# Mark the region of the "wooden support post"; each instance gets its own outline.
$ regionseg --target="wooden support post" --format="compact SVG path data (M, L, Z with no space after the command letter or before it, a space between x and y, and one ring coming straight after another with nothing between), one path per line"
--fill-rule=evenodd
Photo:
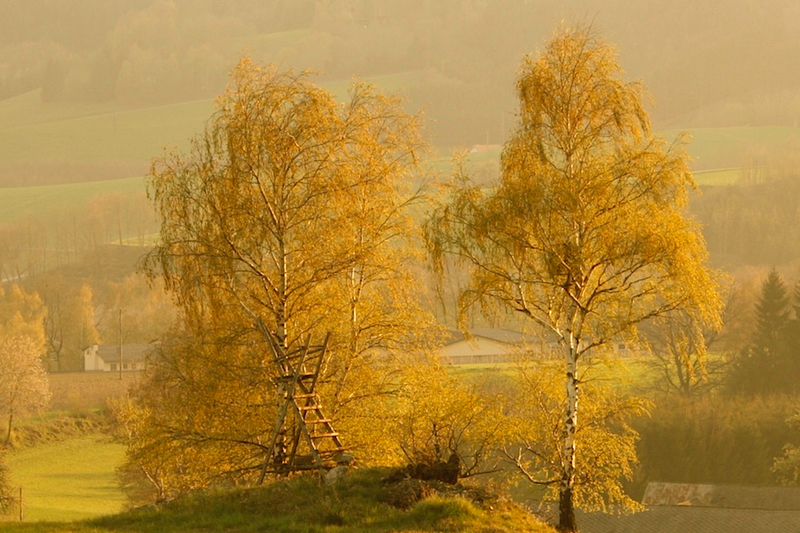
M119 324L118 322L119 330L119 375L119 379L122 380L123 378L123 355L122 332L122 310L120 307L119 312Z

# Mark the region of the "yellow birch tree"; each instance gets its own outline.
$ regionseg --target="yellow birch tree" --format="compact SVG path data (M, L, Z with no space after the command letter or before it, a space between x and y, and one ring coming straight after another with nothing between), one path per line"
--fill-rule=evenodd
M6 426L5 444L10 444L14 419L20 416L40 410L49 404L50 398L49 384L37 343L29 337L17 335L2 335L0 339L0 403L0 412L6 416Z
M318 342L329 331L332 339L319 388L326 410L349 447L363 459L377 459L386 437L380 422L387 396L397 392L399 356L428 349L437 331L428 313L423 312L415 273L420 240L412 216L425 197L419 192L421 156L425 149L415 118L405 113L398 98L382 95L366 84L354 83L345 104L311 82L307 73L284 72L243 59L234 70L229 88L217 101L217 110L188 154L170 153L154 162L148 186L149 196L161 220L161 242L144 263L151 275L161 277L181 310L181 332L158 351L152 370L125 418L134 432L145 440L131 447L138 459L166 451L176 458L174 472L209 472L200 484L223 478L249 483L268 452L278 392L266 332L287 352L301 345L309 334Z
M593 465L580 462L579 402L580 366L587 357L620 340L634 336L636 324L679 308L712 325L719 321L720 301L714 275L706 265L706 247L696 225L684 216L688 189L694 186L680 141L671 146L653 133L643 103L644 90L640 84L623 82L613 47L585 28L559 30L537 57L525 57L515 83L520 103L519 121L502 152L500 184L494 189L481 189L465 179L456 181L450 199L436 210L427 224L430 247L436 264L441 266L446 255L456 256L470 271L470 284L459 297L462 312L477 304L488 310L510 310L527 318L532 325L557 337L564 363L565 402L560 435L561 449L558 456L559 530L576 531L574 505L593 501L575 497L576 475Z

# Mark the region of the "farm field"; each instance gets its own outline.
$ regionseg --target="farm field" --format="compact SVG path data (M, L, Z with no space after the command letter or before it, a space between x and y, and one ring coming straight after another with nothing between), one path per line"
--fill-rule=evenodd
M696 172L717 169L730 169L734 167L739 167L744 163L743 158L750 151L757 151L767 148L779 149L797 145L800 141L800 128L777 126L743 126L741 127L697 128L687 131L690 135L690 143L686 149L693 160L692 168ZM669 130L660 133L667 139L674 138L680 130Z
M37 90L0 102L0 160L5 165L30 161L43 162L80 162L87 163L148 161L167 145L176 145L181 148L187 147L189 138L201 130L212 109L212 99L138 109L111 108L108 104L88 105L42 103Z
M70 521L117 513L123 509L124 496L116 481L115 470L123 459L125 446L112 442L109 437L100 435L88 435L59 442L42 444L7 454L12 487L23 487L25 521Z
M43 103L39 89L0 102L0 166L11 166L30 162L45 163L142 163L144 170L152 158L162 153L167 145L187 150L191 138L202 131L205 123L213 112L213 98L152 107L128 109L119 104ZM421 73L413 71L373 77L365 79L384 90L393 92L414 83ZM343 80L322 84L343 100L351 80Z
M693 177L699 186L723 186L734 185L741 179L741 169L737 168L726 168L728 169L723 169L700 171L694 172Z
M190 138L201 131L213 110L213 98L145 108L133 108L124 104L104 103L42 103L40 89L0 101L0 171L13 172L29 164L42 165L128 165L122 168L135 168L144 173L150 160L168 146L187 149ZM744 153L762 147L780 147L800 142L800 129L789 127L746 127L699 128L689 131L692 138L688 150L694 161L693 167L695 171L740 167ZM423 74L418 70L365 78L382 89L392 92L418 84ZM350 79L321 83L344 100ZM479 162L499 156L499 149L490 149L474 158ZM661 133L668 139L675 137L680 130L668 130ZM266 35L265 39L296 38L292 36Z
M4 206L0 213L0 223L13 221L31 215L36 216L55 213L62 209L72 208L85 205L93 198L105 195L143 193L145 189L145 180L141 177L80 183L25 187L0 188L0 204Z

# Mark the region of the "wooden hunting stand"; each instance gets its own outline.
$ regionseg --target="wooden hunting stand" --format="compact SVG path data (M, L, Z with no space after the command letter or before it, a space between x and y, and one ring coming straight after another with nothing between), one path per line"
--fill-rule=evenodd
M322 345L312 346L308 335L304 346L287 353L271 334L265 334L278 372L276 380L279 406L271 441L259 480L261 485L267 473L286 474L297 471L317 469L322 473L326 467L335 465L343 455L344 448L329 419L325 417L316 388L330 335L326 335ZM298 455L301 440L305 441L310 455Z

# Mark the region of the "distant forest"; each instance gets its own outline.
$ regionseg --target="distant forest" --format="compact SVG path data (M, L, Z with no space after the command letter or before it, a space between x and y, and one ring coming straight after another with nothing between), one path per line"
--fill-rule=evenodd
M429 136L439 147L502 142L514 114L513 79L523 54L537 51L559 20L589 22L619 46L620 62L632 79L642 79L650 89L657 105L652 114L658 128L742 125L796 125L800 112L800 69L795 68L800 51L800 6L795 0L669 0L578 0L566 3L555 0L235 0L220 2L213 0L4 0L0 26L0 100L40 87L47 101L115 101L135 105L153 105L210 97L220 93L239 54L248 53L259 61L273 61L284 67L320 70L324 79L341 80L349 77L410 74L396 83L408 99L411 109L424 109Z

